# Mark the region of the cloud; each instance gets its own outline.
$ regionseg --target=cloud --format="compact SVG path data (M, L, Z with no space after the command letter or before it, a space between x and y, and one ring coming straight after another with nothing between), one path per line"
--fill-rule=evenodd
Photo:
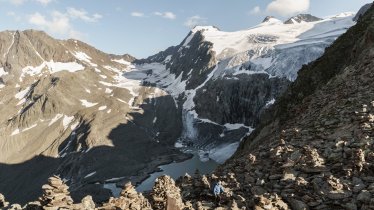
M310 0L274 0L269 4L267 6L266 11L273 14L277 14L283 16L288 16L308 11L310 4Z
M103 17L102 16L102 15L96 13L91 16L84 10L83 9L79 10L74 8L68 8L67 11L67 13L71 18L76 19L80 19L86 22L96 22Z
M254 15L260 14L261 12L261 10L259 6L257 6L253 8L249 13L249 14Z
M172 19L170 20L176 19L176 15L174 13L170 12L162 12L164 13L160 12L154 12L154 15L162 17L168 19Z
M38 12L29 15L28 19L29 23L35 26L40 29L48 32L55 35L72 38L81 39L83 38L83 34L73 28L72 21L75 20L81 20L85 22L95 22L103 17L98 14L89 15L86 11L82 10L78 10L73 8L68 8L66 12L55 11L51 12L49 16L42 15Z
M13 17L16 22L20 22L22 18L20 18L22 17L18 15L14 12L12 11L8 11L10 12L7 12L7 16Z
M25 0L10 0L10 4L11 3L15 5L21 5L27 1Z
M38 2L44 5L47 5L53 1L51 0L35 0Z
M28 1L30 0L9 0L11 4L17 5L18 6L23 4ZM33 1L43 4L45 6L52 2L54 0L33 0Z
M185 21L184 25L190 28L192 28L198 25L202 25L207 23L206 18L200 17L199 15L195 15L195 16L190 17Z
M144 13L138 12L133 12L132 11L131 16L136 17L145 17Z

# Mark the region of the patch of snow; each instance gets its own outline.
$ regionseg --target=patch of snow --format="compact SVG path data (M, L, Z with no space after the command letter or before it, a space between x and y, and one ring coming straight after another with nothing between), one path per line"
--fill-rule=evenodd
M274 98L272 99L266 103L265 107L269 107L271 105L275 103L275 99Z
M16 128L18 129L16 129L11 133L11 137L12 136L16 135L20 133L20 129Z
M34 124L29 127L23 129L22 132L24 132L36 127L37 125L38 124Z
M104 75L98 75L104 79L106 79L108 77Z
M110 94L114 91L112 89L108 88L106 88L105 91L106 94Z
M85 62L94 67L98 67L96 66L98 65L91 62L92 58L85 53L83 52L74 52L73 55L78 59Z
M80 100L82 104L82 106L88 107L86 108L92 107L98 104L99 103L93 103L89 102L86 100Z
M112 110L110 108L107 112L108 114L111 113Z
M65 131L70 123L71 125L71 123L74 119L74 116L72 116L70 117L65 115L63 119L63 123L64 129Z
M108 107L106 106L101 106L97 109L100 111L102 111L106 109Z
M178 142L176 142L174 146L176 148L181 148L185 147L182 143Z
M237 124L239 123L233 124L227 123L223 125L225 126L227 130L236 130L241 128L242 127L246 127L246 128L248 127L243 124Z
M91 93L91 91L89 89L85 88L85 90L87 93Z
M157 117L154 117L153 122L153 124L155 124L157 120Z
M0 68L0 77L1 77L8 74L8 72L5 72L4 68Z
M21 91L16 94L15 93L15 98L20 100L25 98L25 97L29 92L31 88L29 87Z
M79 121L77 121L77 122L73 124L70 126L71 130L75 130L79 124Z
M56 122L64 116L63 114L56 114L54 118L52 119L51 120L49 124L47 125L50 126Z
M95 171L91 173L86 175L84 178L87 178L92 176L96 174L96 171Z

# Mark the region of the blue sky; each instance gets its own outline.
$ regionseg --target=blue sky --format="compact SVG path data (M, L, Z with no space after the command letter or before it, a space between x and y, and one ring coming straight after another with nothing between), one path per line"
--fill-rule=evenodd
M45 31L54 37L61 39L76 38L88 43L107 53L121 54L128 53L139 58L146 57L165 49L170 46L179 44L194 25L214 25L225 31L232 31L246 29L259 23L269 14L283 20L295 14L302 13L310 13L316 16L322 17L350 11L355 12L364 4L372 2L372 0L0 0L0 16L1 20L0 31L13 30L36 29Z

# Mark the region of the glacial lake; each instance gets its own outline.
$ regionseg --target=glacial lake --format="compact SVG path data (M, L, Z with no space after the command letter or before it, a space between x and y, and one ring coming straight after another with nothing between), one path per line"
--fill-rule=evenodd
M192 158L182 162L175 162L165 165L158 166L163 171L153 173L145 180L139 185L135 188L138 192L142 192L151 190L157 177L164 175L169 175L175 180L181 176L185 175L187 173L192 176L193 176L197 168L201 174L207 174L212 172L219 164L212 160L205 161L207 162L202 162L196 153ZM118 197L122 189L116 187L115 183L109 183L104 185L104 188L110 189L115 197Z

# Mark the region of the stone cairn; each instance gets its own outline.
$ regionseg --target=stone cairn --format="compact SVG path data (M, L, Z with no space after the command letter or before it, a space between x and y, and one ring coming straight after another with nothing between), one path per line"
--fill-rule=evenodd
M151 198L153 209L158 210L181 210L185 207L182 201L180 192L180 188L175 185L175 182L171 177L164 175L156 179L155 184L152 190L151 197Z
M137 210L150 210L152 209L150 204L146 198L140 193L137 193L136 189L135 188L131 183L132 182L128 182L124 187L121 193L119 198L110 198L109 202L104 204L103 207L98 208L101 209L116 209Z
M5 197L3 194L0 194L0 210L2 208L6 208L9 204L9 202L6 202Z
M57 176L53 176L48 179L48 184L43 185L42 187L43 191L43 195L39 198L40 202L43 207L43 209L49 210L64 209L71 209L72 205L73 205L73 201L69 194L70 194L68 190L70 188Z

